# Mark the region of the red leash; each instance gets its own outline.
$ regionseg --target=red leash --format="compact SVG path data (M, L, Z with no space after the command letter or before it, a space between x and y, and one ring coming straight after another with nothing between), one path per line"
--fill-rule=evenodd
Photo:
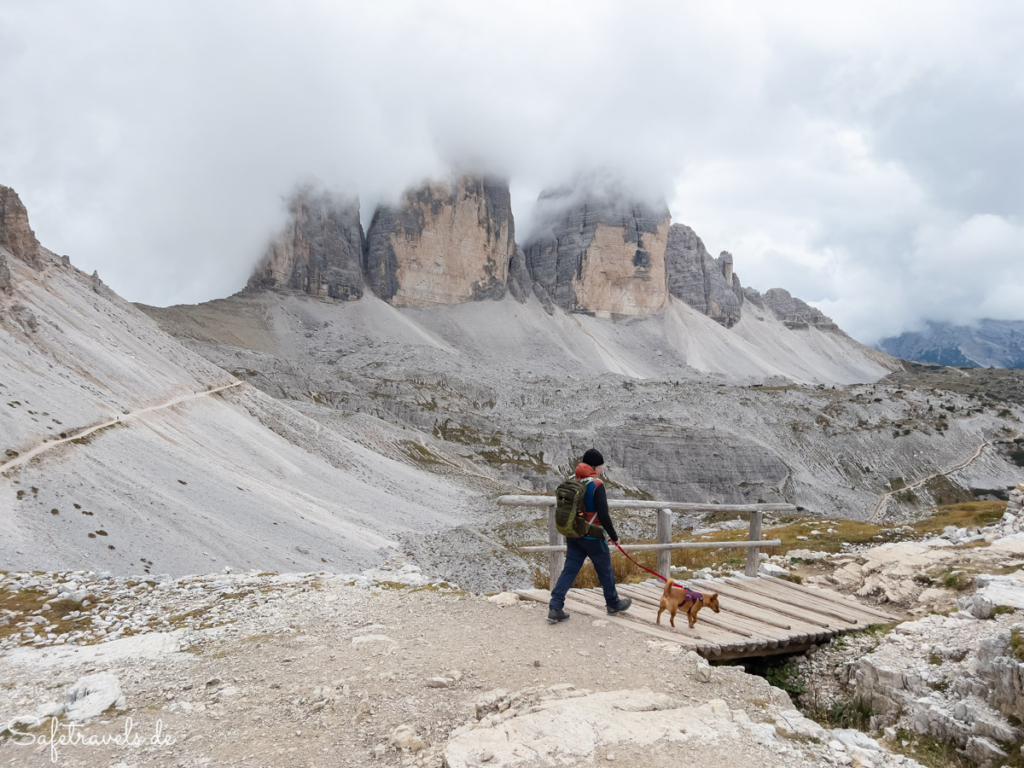
M668 580L658 573L643 566L636 561L621 547L617 541L611 541L623 555L632 563L639 568L656 577L666 583ZM673 587L685 590L687 589L681 585L673 583Z

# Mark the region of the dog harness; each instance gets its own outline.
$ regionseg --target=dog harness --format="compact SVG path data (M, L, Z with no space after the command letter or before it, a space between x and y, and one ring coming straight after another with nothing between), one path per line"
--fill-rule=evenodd
M703 598L703 594L688 588L684 588L685 596L686 600L691 600L695 602L700 602Z

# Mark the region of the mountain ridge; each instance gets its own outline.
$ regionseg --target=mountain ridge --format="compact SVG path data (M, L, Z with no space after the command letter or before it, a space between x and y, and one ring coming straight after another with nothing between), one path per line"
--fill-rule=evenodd
M1024 368L1024 321L986 319L970 325L956 325L946 322L926 321L924 330L906 332L898 336L883 338L875 347L896 357L917 362L963 367Z

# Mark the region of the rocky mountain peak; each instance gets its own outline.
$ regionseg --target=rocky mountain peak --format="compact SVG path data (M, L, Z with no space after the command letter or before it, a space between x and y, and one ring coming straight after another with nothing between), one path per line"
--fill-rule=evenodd
M509 266L516 252L514 223L507 180L490 177L465 175L448 182L431 182L406 192L398 206L380 206L375 213L368 233L364 266L367 281L379 297L396 306L426 306L449 305L504 296Z
M713 258L692 228L682 224L673 224L669 230L667 242L666 259L669 293L728 328L739 322L744 296L738 277L733 270L733 255L723 250L717 260Z
M542 192L537 202L537 231L524 248L527 265L534 282L534 290L542 300L554 303L567 310L626 315L646 315L660 311L667 299L665 251L671 215L664 201L653 203L636 200L617 191L583 185Z
M40 245L29 223L27 210L17 194L12 188L0 185L0 247L5 248L15 256L33 267L39 267Z
M779 288L773 288L766 292L763 297L764 304L791 330L801 330L812 326L818 330L835 332L839 330L838 326L827 316L819 310L794 297L786 290Z
M298 191L289 202L289 220L283 231L272 241L249 281L248 289L293 289L318 297L345 300L359 299L365 290L362 269L363 233L359 216L359 202L357 198L343 196L307 187Z

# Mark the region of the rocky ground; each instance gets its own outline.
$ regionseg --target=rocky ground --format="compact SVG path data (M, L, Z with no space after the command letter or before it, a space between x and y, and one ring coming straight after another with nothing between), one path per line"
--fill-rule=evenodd
M784 692L738 667L710 667L698 657L599 621L577 617L558 627L544 622L544 607L506 594L488 598L424 580L416 568L406 565L358 575L231 573L143 582L88 573L8 574L1 588L9 606L13 595L25 610L5 609L7 637L0 653L0 676L4 690L0 713L8 729L0 739L0 760L14 765L121 766L239 766L396 765L411 766L540 765L644 762L654 766L817 765L913 765L857 731L827 732L795 710ZM80 598L81 607L57 617L52 607Z
M937 766L1018 764L1024 734L1020 727L1024 704L1024 627L1020 613L1024 608L1024 518L1024 486L1011 493L1006 513L1000 523L975 531L950 527L940 536L919 541L894 543L834 556L821 553L792 551L762 566L775 574L786 566L806 583L833 588L886 605L887 610L918 618L880 631L838 638L831 644L794 660L781 674L803 710L827 722L852 718L891 745L911 753L927 747Z

